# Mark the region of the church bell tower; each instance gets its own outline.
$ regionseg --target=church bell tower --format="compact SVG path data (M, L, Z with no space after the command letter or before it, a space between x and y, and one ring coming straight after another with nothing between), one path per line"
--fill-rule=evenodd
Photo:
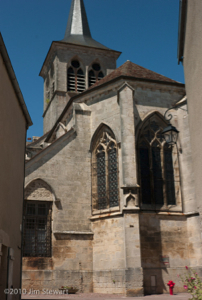
M40 73L44 80L44 110L43 114L44 122L44 134L50 130L57 120L71 97L83 92L95 83L107 75L116 68L116 61L121 53L110 49L93 39L91 35L83 0L72 0L66 29L64 39L60 41L53 41L46 57Z

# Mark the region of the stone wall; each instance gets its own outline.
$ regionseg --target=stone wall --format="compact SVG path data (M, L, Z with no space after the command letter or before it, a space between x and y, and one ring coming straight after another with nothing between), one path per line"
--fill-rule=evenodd
M125 280L126 290L126 296L141 296L144 294L143 281L143 272L141 264L141 253L140 236L139 211L136 210L130 211L130 207L129 210L126 210L124 216L125 238L126 264L126 276Z
M109 219L94 220L92 224L92 229L94 233L93 248L93 270L94 292L101 293L124 293L125 289L125 260L124 229L123 218L120 217L114 218L113 217Z
M151 212L139 214L140 210L137 191L138 183L136 153L136 144L140 126L147 116L153 112L163 115L166 109L174 102L181 99L184 90L169 86L133 81L126 83L122 80L107 87L103 87L89 95L84 95L83 99L78 98L63 118L62 123L68 132L62 129L56 133L57 139L49 146L27 163L26 174L26 184L40 177L54 190L53 213L52 258L46 258L43 263L38 262L39 271L33 264L32 259L24 258L23 271L24 285L28 287L37 284L38 288L53 286L57 288L62 285L77 285L81 291L90 291L106 293L124 293L128 296L137 296L143 294L143 280L146 293L151 293L151 276L155 276L156 282L155 292L167 292L166 282L171 279L177 282L176 288L181 292L181 287L176 273L189 263L189 251L186 244L188 238L186 217L182 215L182 206L175 208L176 212L156 214ZM104 212L92 211L91 206L91 150L92 139L96 136L97 130L103 125L109 126L114 133L118 146L120 206L108 209ZM169 256L169 267L161 261ZM67 67L61 61L61 68ZM82 101L86 103L77 103Z
M46 63L47 65L47 73L44 78L44 133L50 130L57 120L69 99L70 98L67 92L67 70L70 65L72 59L79 60L81 67L85 74L86 86L86 90L88 87L88 72L90 69L91 65L95 62L100 64L102 71L105 77L109 73L116 68L116 61L118 54L112 51L108 51L100 49L92 49L84 47L73 45L55 45L56 49L54 60ZM49 105L47 102L47 88L46 86L47 76L49 76L50 86L50 99L48 99ZM54 64L54 79L51 78L51 65ZM54 94L51 90L53 82L55 89ZM76 95L78 93L70 93L70 96Z
M191 149L190 133L189 126L189 114L188 114L186 102L178 108L180 109L174 111L174 123L180 132L179 133L178 143L180 164L181 178L182 193L183 201L183 210L187 217L188 246L189 256L189 265L195 269L202 264L201 241L201 226L200 221L199 208L196 201L195 182L195 176L193 166L193 157Z
M194 179L194 185L196 193L196 204L197 210L200 214L200 224L196 219L193 223L192 229L197 223L197 228L200 228L198 236L194 239L199 241L198 242L195 248L198 252L196 261L192 260L193 265L200 260L199 265L202 264L201 260L202 256L200 252L202 240L201 231L202 233L202 197L201 199L202 191L201 177L202 163L202 154L201 150L202 146L201 130L202 122L201 114L202 110L201 105L201 94L202 88L200 79L202 75L201 53L202 39L201 15L202 11L202 2L199 0L194 0L192 1L187 1L187 9L185 29L185 38L183 58L184 73L185 77L187 98L188 108L190 136L190 143L192 154L193 167L194 173L191 174Z
M30 258L26 257L23 258L23 288L29 290L30 288L38 290L43 290L44 288L57 290L62 286L76 286L80 292L93 292L92 263L92 241L93 235L79 234L57 234L53 236L52 247L52 257Z
M44 123L43 121L44 134L50 130L55 124L57 120L61 114L64 108L68 101L68 97L67 97L66 93L56 92L55 93L44 115Z
M90 120L89 115L84 113L77 108L75 115L76 120L75 131L71 131L61 137L49 147L44 150L27 163L26 172L26 185L38 178L42 179L51 188L54 195L52 209L52 258L40 258L35 264L36 258L24 258L23 265L23 285L25 288L34 287L42 290L43 288L50 287L58 288L62 285L78 285L81 291L92 291L92 233L89 218L91 215L91 157L89 153L90 137ZM37 195L40 200L40 191Z
M163 293L168 292L168 288L166 284L169 280L173 280L176 284L175 289L176 292L182 292L182 284L180 280L177 276L177 274L181 274L185 266L189 264L189 259L187 225L187 221L185 216L177 216L166 214L165 215L158 213L145 213L140 213L140 228L141 250L141 256L144 275L144 283L145 293ZM151 280L151 276L156 276L156 285L155 290L152 291Z

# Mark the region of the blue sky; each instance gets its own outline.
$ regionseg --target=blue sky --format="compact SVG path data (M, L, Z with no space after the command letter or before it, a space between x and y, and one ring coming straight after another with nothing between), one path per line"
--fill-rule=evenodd
M184 83L183 69L182 65L178 65L177 56L178 23L179 13L179 0L84 0L92 36L97 41L112 49L123 52L117 62L118 67L128 60L173 79ZM24 98L34 124L28 131L27 137L40 136L43 134L43 79L38 75L50 46L53 40L57 41L63 39L66 27L71 1L72 0L0 0L0 29Z

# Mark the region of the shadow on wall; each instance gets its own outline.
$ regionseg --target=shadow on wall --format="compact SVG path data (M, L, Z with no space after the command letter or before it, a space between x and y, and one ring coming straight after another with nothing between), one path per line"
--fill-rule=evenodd
M189 265L189 250L187 246L187 242L188 238L187 233L187 220L185 216L158 215L155 213L146 213L142 212L140 216L140 225L141 247L142 264L144 279L144 284L145 294L153 294L168 293L169 289L167 285L168 280L172 280L176 283L175 288L175 292L185 292L181 281L176 274L181 274L184 270L184 266Z
M140 227L141 247L141 251L143 274L143 281L144 291L145 295L154 294L159 294L164 293L168 289L165 285L163 280L163 276L162 272L168 273L167 269L162 260L166 258L162 256L162 241L160 224L160 220L157 218L155 218L155 215L151 216L150 214L141 214L140 217Z

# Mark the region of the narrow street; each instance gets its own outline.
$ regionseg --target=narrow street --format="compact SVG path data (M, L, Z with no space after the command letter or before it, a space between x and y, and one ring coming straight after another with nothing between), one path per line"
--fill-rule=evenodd
M35 299L39 300L46 299L56 300L63 299L70 299L95 300L99 299L102 300L108 300L112 299L117 300L127 299L140 300L171 300L169 299L176 300L188 300L191 296L190 294L186 293L182 293L171 296L169 294L153 295L146 296L142 297L127 297L123 295L107 294L96 294L92 293L86 294L88 293L82 293L84 294L66 295L22 295L22 299L25 300Z

